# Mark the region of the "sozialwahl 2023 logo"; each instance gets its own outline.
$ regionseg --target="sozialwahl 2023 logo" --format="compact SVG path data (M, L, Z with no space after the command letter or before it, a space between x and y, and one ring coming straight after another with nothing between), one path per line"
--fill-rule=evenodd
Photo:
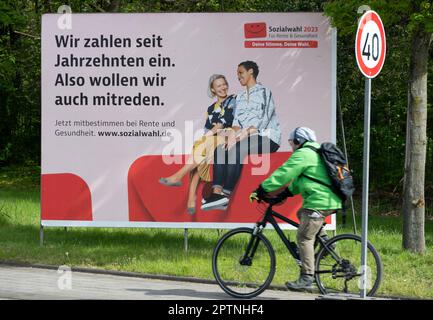
M266 38L267 36L267 27L265 22L256 22L254 23L245 23L244 26L244 30L245 38Z

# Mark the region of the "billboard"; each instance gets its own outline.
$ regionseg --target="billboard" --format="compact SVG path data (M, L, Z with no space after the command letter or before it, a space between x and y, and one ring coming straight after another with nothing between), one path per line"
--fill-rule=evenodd
M263 213L247 199L250 192L288 158L292 151L287 142L288 133L295 127L306 126L314 129L320 142L336 140L336 107L335 100L336 78L336 36L326 17L319 13L142 13L136 14L74 14L70 15L46 14L42 20L42 165L41 192L41 226L229 228L256 222ZM271 140L278 140L279 147L276 152L256 157L247 155L239 178L230 196L230 203L223 209L202 210L202 201L214 185L212 161L207 167L207 180L201 175L195 193L189 192L192 174L185 174L176 187L161 184L161 178L171 177L189 162L194 145L207 132L204 127L210 111L217 110L217 96L209 96L209 80L212 75L224 75L228 95L234 98L233 114L236 119L236 102L243 96L249 99L251 91L239 80L238 65L245 61L253 61L258 65L257 88L264 88L264 99L272 102L275 121L279 129L279 138L271 135ZM297 195L275 210L294 219L296 211L301 207L302 199ZM257 114L257 120L262 123L265 115ZM327 228L336 228L333 217L331 223ZM191 194L196 197L191 205Z

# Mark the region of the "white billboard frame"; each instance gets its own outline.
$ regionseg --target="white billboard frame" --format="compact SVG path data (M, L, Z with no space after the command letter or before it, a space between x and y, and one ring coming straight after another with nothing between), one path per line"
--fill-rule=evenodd
M48 220L40 219L41 230L45 227L86 227L109 228L168 228L191 229L230 229L240 227L251 227L253 223L236 223L224 222L220 223L194 222L157 222L145 221L143 222L129 221L104 220L92 221L58 220ZM330 27L331 35L331 81L330 85L331 89L331 108L332 112L331 119L331 130L332 142L336 143L336 132L337 110L336 106L337 100L336 96L337 86L337 32L335 28ZM331 223L325 226L325 230L336 230L336 218L334 214L331 217ZM297 228L285 223L280 223L279 226L284 230L294 230ZM41 77L43 77L43 68L41 68ZM251 206L251 210L255 210L255 206ZM41 59L44 53L41 49ZM273 227L269 225L271 230ZM282 143L285 143L284 138Z

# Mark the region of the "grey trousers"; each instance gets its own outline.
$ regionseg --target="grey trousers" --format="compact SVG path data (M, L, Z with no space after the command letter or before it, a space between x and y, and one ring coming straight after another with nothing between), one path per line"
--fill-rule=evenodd
M325 217L336 211L328 210L324 211L301 208L297 213L297 216L300 222L300 225L297 232L297 244L298 244L301 262L301 273L310 275L314 275L315 270L314 265L315 260L314 257L314 244L316 235L320 230L320 236L325 236L326 234L325 230L321 228L324 222Z

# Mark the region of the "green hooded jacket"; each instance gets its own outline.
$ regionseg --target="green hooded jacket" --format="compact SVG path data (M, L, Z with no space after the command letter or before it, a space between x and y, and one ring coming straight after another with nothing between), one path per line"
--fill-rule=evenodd
M297 149L283 165L273 172L271 176L261 183L262 188L267 192L273 192L287 185L290 192L294 195L301 194L303 198L303 204L302 208L320 210L342 209L342 201L329 187L313 181L301 175L302 174L312 177L331 186L331 181L324 164L319 154L313 150L304 146L311 146L320 149L320 145L316 142L306 142L302 148Z

